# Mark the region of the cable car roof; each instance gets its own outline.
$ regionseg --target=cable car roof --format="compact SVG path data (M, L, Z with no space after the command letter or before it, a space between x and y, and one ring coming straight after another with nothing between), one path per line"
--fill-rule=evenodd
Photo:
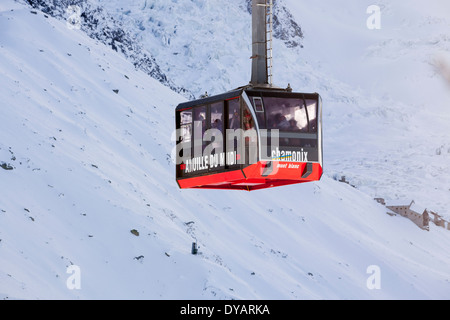
M271 96L276 97L278 93L285 94L292 94L293 96L300 95L306 98L316 98L320 95L317 93L304 93L287 91L286 89L276 88L262 88L246 87L242 87L237 89L226 92L218 95L210 96L203 98L186 102L181 103L177 106L176 111L188 109L196 106L203 105L207 105L218 101L222 101L234 98L241 96L244 91L251 93L255 93L256 92L261 94L264 96Z
M236 89L238 90L233 90L225 93L213 96L210 96L203 98L195 100L182 103L177 106L176 111L178 111L196 106L205 104L210 104L217 101L231 99L237 97L241 95L243 91L243 89Z

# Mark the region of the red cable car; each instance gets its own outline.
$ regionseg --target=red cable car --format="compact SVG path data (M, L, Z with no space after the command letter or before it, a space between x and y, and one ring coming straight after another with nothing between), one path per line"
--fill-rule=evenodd
M317 94L295 93L284 90L268 90L249 88L243 88L219 95L180 104L176 110L176 120L178 132L176 177L180 188L236 189L253 190L272 187L319 180L322 175L322 140L321 117L321 97Z
M271 17L272 3L267 4L265 0L253 0L253 52L252 79L249 85L223 94L203 98L178 105L175 112L177 135L176 158L176 180L180 188L223 189L254 190L320 180L323 172L322 139L322 103L319 93L294 93L289 86L285 89L275 87L268 81L270 76L268 69L271 59L267 53L272 51L268 48L267 31L267 16Z

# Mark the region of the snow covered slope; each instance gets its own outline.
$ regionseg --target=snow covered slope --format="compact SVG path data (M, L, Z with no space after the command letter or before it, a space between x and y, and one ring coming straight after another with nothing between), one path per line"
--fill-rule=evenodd
M385 215L386 210L365 193L325 176L320 182L252 193L178 190L171 161L173 109L183 98L140 71L119 54L59 21L10 0L0 3L0 161L13 170L0 170L0 297L6 299L279 299L347 299L450 298L450 236L448 231L431 226L431 232L422 231L407 219ZM369 267L374 265L380 268L381 289L370 290L367 285ZM68 267L79 266L81 287L70 291ZM196 240L200 247L198 256L190 255L191 244Z
M313 84L324 97L325 113L325 151L328 172L339 176L344 175L361 190L369 194L390 199L414 200L450 219L450 114L449 110L450 88L436 69L437 62L442 60L450 64L450 2L441 0L425 1L379 1L381 25L379 30L369 30L366 23L370 16L366 10L374 2L367 0L322 1L318 2L284 0L295 17L300 22L305 34L300 60L308 61L313 67L308 70ZM285 58L277 65L281 68L294 62L295 56L287 54Z
M308 1L276 0L275 4L274 81L277 86L286 86L289 82L295 91L320 92L324 102L324 156L327 174L336 178L345 175L352 184L373 197L412 200L450 219L450 121L448 109L450 91L436 69L437 61L443 60L450 64L449 4L446 0L420 1L378 1L381 12L381 30L372 30L367 27L367 8L374 3L369 0L322 1L314 3ZM157 71L152 73L154 77L175 84L198 96L206 91L211 94L220 93L246 84L250 78L251 32L251 19L248 6L250 0L194 0L167 1L163 0L142 0L125 2L120 0L79 0L75 1L30 0L42 9L66 19L65 9L69 3L78 3L90 18L84 18L82 30L115 48L134 43L154 58ZM129 48L123 54L130 56Z

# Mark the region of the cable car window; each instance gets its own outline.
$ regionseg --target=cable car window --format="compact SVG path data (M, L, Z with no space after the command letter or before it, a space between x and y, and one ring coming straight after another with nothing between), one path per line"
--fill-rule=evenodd
M309 132L313 133L317 133L317 111L318 113L317 102L314 100L305 100L308 114L309 122Z
M189 111L182 111L180 114L181 121L181 125L180 125L182 141L186 142L190 142L191 141L192 133L192 110L187 110Z
M209 157L210 161L209 166L209 171L219 170L223 170L224 163L220 165L220 156L224 151L224 135L223 137L224 130L223 126L224 104L222 100L221 102L215 103L210 106L210 116L211 128L216 130L209 132L212 135L208 135L208 138L211 138L208 143L209 144L204 151ZM220 136L217 136L217 130L219 130L221 134Z
M256 111L256 116L258 124L260 129L265 129L266 127L265 118L264 107L262 98L258 97L254 97L252 98L254 110Z
M198 107L194 108L194 122L201 122L202 124L202 126L206 124L206 107L204 106L200 107Z
M228 128L231 129L236 129L240 128L240 116L239 99L232 99L234 100L229 100L228 104L229 122Z
M223 134L223 104L224 103L220 102L211 105L211 128L217 129L221 131Z
M317 132L317 102L314 100L306 100L294 98L281 98L265 97L264 102L268 119L268 129L278 129L283 132L300 132L309 133Z
M194 156L197 157L202 155L206 144L203 140L203 136L206 130L206 105L201 107L196 107L193 109L194 127L193 133L194 141Z
M294 117L289 121L290 125L289 127L289 131L300 132L308 132L308 115L306 109L303 104L301 105L296 107L294 113Z
M312 99L292 98L268 97L264 97L264 104L266 112L268 129L278 129L280 133L280 146L301 147L306 147L317 148L317 137L305 138L302 134L317 134L317 101Z
M247 106L248 105L245 105L243 113L243 120L244 130L249 130L254 128L254 121L252 117L251 113Z
M287 130L289 126L288 120L294 116L291 114L290 99L280 98L264 98L264 102L266 109L268 119L268 125L269 129Z
M253 101L254 107L256 112L264 112L264 108L262 99L259 97L253 97Z
M246 164L252 164L257 162L258 152L257 139L257 135L255 127L255 121L247 104L245 102L243 109L243 128L245 131L244 135L245 141L245 160L244 158Z
M185 110L187 111L183 111L179 114L181 114L181 124L185 124L192 123L192 110Z

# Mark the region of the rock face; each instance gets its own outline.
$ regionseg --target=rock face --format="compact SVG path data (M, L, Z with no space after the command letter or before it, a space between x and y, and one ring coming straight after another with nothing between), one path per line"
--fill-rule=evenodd
M182 27L204 29L204 32L215 33L214 29L208 31L208 16L205 19L203 27L193 25L183 26L191 21L185 17L176 22L159 21L159 15L167 16L164 11L172 15L177 6L182 7L183 3L168 4L154 3L150 4L146 3L140 14L132 16L127 8L115 11L107 7L100 1L76 0L26 0L36 10L40 10L44 13L65 21L80 29L91 37L109 46L114 50L121 53L140 70L189 99L195 98L198 94L198 84L193 84L197 79L183 80L178 79L179 74L174 75L174 70L186 70L185 64L211 77L204 76L209 83L219 74L229 83L234 76L233 69L228 70L229 74L224 74L208 65L208 61L226 53L221 48L209 48L208 54L198 52L205 44L200 38L206 35L194 31L192 35L193 42L174 41ZM273 9L273 38L281 39L288 48L302 48L303 31L288 9L276 0ZM229 5L229 9L236 8L242 12L251 13L251 0L241 0ZM152 36L156 42L144 44L142 37ZM230 67L228 56L219 62ZM68 9L74 7L78 8L77 17L73 18L73 11ZM195 13L203 15L206 3ZM193 55L192 60L179 58L186 55ZM183 4L189 8L195 7L195 3L191 4ZM155 47L155 43L162 45L163 49ZM161 56L161 50L167 50L166 54ZM172 55L172 59L167 60L167 54ZM247 20L245 13L240 19ZM228 31L233 34L233 27Z
M72 6L78 6L80 9L80 28L92 38L98 40L112 48L112 49L125 55L125 57L133 63L136 68L141 70L173 90L187 97L191 98L192 94L187 90L176 85L171 81L166 76L150 53L139 45L139 43L130 32L124 29L122 23L108 13L100 6L93 5L86 0L26 0L33 8L38 9L47 14L60 19L68 20L71 13L66 9Z
M6 163L2 162L0 165L0 167L4 169L5 170L13 170L14 168L10 165Z
M303 48L302 42L303 36L304 38L303 32L300 26L294 19L292 15L286 7L282 5L280 5L278 1L274 2L273 11L273 37L283 40L287 47L291 48L298 47ZM252 10L252 0L246 0L247 9L250 14Z

